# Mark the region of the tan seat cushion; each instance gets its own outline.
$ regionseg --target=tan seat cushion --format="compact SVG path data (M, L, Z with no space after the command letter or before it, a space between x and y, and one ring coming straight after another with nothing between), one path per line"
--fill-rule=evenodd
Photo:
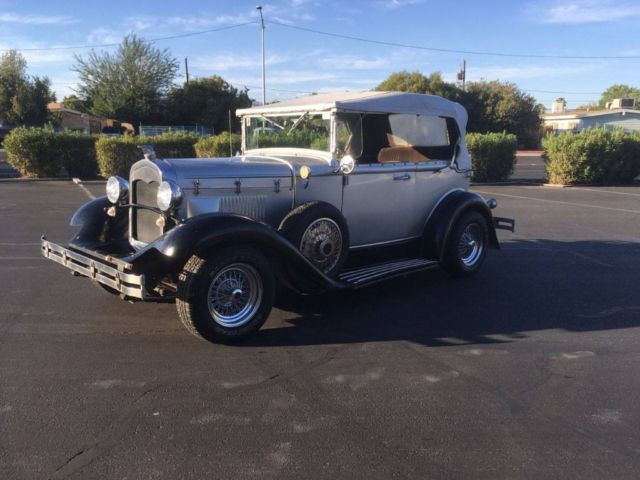
M411 147L407 146L398 146L394 147L386 147L381 149L378 154L378 163L400 163L423 162L429 160L429 158Z

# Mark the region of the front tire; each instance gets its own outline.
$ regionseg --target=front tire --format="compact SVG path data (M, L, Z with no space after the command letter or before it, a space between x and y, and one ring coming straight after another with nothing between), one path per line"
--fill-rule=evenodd
M480 213L473 210L463 214L457 222L448 240L443 257L442 266L449 274L455 277L467 277L473 275L478 272L484 261L489 243L489 232L486 218Z
M183 325L194 335L209 341L223 343L232 343L248 336L256 331L265 323L272 308L275 289L275 279L269 262L259 251L250 247L231 247L208 256L195 255L190 258L179 275L176 307Z

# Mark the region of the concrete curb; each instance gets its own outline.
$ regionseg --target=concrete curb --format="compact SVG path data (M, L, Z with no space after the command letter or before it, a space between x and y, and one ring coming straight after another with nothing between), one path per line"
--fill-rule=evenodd
M18 178L0 178L0 183L21 183L44 182L55 182L68 181L72 181L72 178L68 177L63 177L41 178L17 177Z

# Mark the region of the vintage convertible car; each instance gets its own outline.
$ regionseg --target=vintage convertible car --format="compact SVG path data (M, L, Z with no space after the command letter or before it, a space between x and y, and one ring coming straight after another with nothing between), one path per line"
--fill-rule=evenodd
M499 248L495 228L514 229L513 220L491 216L496 203L468 191L472 163L463 138L468 115L461 105L439 97L409 93L367 92L322 94L237 111L242 118L242 152L231 158L189 159L158 159L150 146L142 146L145 158L132 165L129 180L111 176L106 185L106 195L84 205L72 216L71 225L80 227L66 248L42 238L42 255L92 280L111 293L130 300L175 300L181 322L194 334L211 341L228 342L247 336L261 327L270 313L276 289L306 294L331 289L357 288L389 278L440 266L454 276L469 276L480 269L488 247Z

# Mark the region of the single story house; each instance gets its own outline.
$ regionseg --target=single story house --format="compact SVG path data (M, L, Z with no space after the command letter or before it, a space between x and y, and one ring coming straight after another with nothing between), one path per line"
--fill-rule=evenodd
M598 126L604 126L610 128L622 128L628 131L636 131L640 132L640 110L623 108L619 109L595 110L578 110L549 113L542 116L544 124L544 128L545 132L556 132L577 131Z
M87 133L100 133L102 130L103 119L99 117L73 110L65 107L62 103L50 102L48 106L49 111L56 113L60 119L60 127L65 130L80 131Z

